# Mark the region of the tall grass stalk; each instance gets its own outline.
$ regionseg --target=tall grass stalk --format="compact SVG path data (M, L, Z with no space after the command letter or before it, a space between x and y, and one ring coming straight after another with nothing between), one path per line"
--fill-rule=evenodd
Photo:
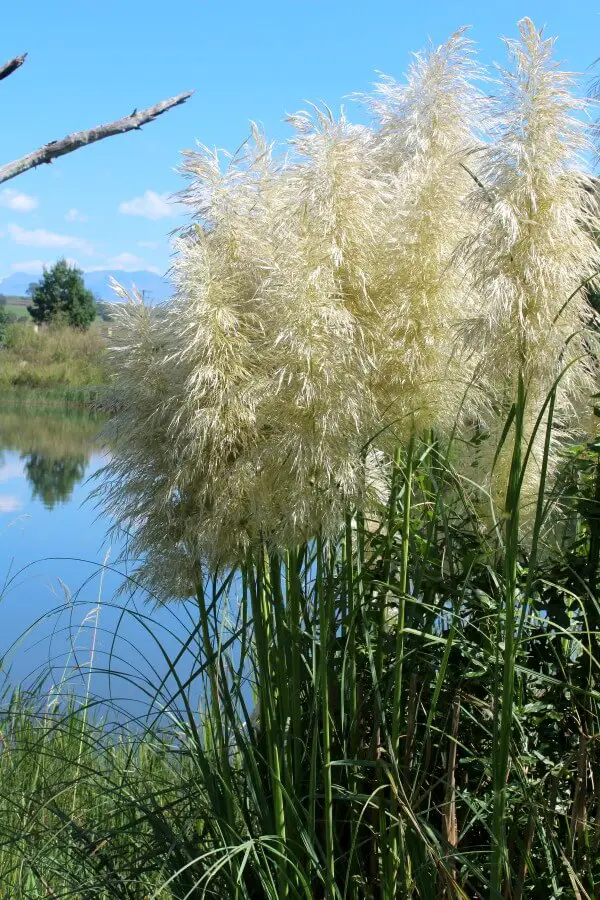
M391 754L396 766L400 769L401 761L400 735L402 723L402 697L404 666L404 635L406 615L406 597L409 584L410 525L411 521L413 458L415 450L415 434L411 434L407 450L404 478L402 527L401 536L401 559L398 588L398 612L396 624L396 635L394 688L392 707L391 744ZM392 832L390 854L394 865L392 885L396 882L396 867L393 860L397 856L400 861L401 873L404 869L405 852L403 846L403 837L401 819ZM398 817L398 807L395 798L391 808L392 821ZM395 509L395 498L390 496L390 509ZM394 463L397 469L399 459L398 454ZM386 572L386 582L389 582L389 571ZM406 874L400 879L406 884Z
M496 683L501 684L501 692L496 699L494 731L497 738L494 742L493 761L494 800L492 830L493 844L491 867L491 887L492 897L497 900L501 897L507 860L506 801L507 784L510 761L510 744L513 728L513 707L516 653L515 634L515 616L518 599L519 531L519 519L521 500L522 468L522 448L524 436L525 394L524 380L521 373L518 382L518 394L515 406L513 448L505 508L505 545L504 549L505 591L502 609L498 618L498 632L501 643L501 653L498 658L501 662L501 676Z
M332 775L332 737L330 715L330 690L329 671L331 656L330 646L332 638L331 629L334 614L333 573L331 568L332 562L327 544L319 536L317 546L317 562L316 583L320 590L319 653L319 691L321 702L323 787L323 813L325 828L325 895L332 898L334 893L335 877L334 822Z

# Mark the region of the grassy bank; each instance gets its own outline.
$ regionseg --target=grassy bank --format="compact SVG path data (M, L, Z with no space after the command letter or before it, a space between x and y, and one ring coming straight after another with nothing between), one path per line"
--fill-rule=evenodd
M88 401L91 390L104 384L107 379L107 367L104 342L99 329L91 329L85 332L69 328L43 328L36 332L31 324L13 324L8 327L4 348L0 352L0 390L25 389L46 392L47 401L69 400L74 403Z
M61 897L146 898L169 877L168 855L156 860L155 828L167 828L174 837L186 821L188 835L192 840L197 821L192 759L178 752L167 734L144 735L125 729L118 733L90 720L86 712L73 709L60 714L15 697L1 717L2 751L0 758L0 808L3 820L0 829L0 897L15 898ZM172 855L184 862L183 851L173 846ZM167 890L157 895L165 899L177 896Z

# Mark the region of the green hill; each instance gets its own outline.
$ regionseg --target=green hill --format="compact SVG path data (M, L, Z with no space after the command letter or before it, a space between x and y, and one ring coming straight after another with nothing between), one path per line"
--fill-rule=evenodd
M4 308L7 312L19 318L29 319L27 309L31 302L30 298L13 295L3 295L6 301Z

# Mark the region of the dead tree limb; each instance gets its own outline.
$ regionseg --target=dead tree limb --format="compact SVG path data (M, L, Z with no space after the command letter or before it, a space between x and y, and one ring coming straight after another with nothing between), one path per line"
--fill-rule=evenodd
M117 134L139 129L173 107L183 104L193 92L189 91L158 103L141 111L134 110L132 114L121 119L83 131L73 133L60 140L48 143L31 153L12 162L0 167L0 183L5 182L41 164L47 164L59 157L72 152L84 146Z
M22 66L26 59L28 53L25 53L12 59L1 66L0 67L0 80L5 79Z

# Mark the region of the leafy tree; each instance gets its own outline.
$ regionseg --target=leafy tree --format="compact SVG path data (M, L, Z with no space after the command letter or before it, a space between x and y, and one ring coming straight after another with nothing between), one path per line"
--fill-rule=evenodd
M40 281L30 286L28 292L34 304L29 308L29 312L36 323L62 322L78 328L87 328L96 316L96 304L93 294L85 287L82 271L74 266L70 266L65 259L60 259L51 269L45 269Z
M0 307L5 307L7 304L7 297L2 294L0 294Z
M96 302L96 306L97 314L104 322L108 322L112 320L111 308L110 304L104 301L97 299Z

